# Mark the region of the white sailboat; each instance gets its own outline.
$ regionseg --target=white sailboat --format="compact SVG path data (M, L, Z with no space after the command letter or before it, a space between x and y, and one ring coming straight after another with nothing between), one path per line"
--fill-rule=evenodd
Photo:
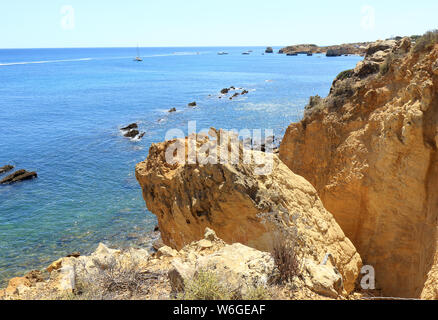
M140 62L144 60L140 57L139 48L137 44L137 55L134 59L134 61Z

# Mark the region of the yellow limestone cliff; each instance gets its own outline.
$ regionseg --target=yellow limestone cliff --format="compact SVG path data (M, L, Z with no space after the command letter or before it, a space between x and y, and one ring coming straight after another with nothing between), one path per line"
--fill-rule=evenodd
M270 170L263 174L257 173L261 166L253 162L245 164L243 160L243 146L239 144L239 160L237 164L226 163L210 164L188 164L187 162L171 164L166 159L166 150L176 143L181 145L187 150L188 138L174 140L152 145L147 160L138 164L136 168L136 176L142 188L145 201L149 210L157 216L162 238L165 244L179 250L186 245L202 238L206 227L213 229L221 239L228 243L241 243L263 251L269 251L272 239L278 231L278 226L297 239L299 253L303 258L310 259L319 264L329 252L334 258L335 266L342 275L345 289L351 292L361 267L361 259L352 243L345 235L330 213L325 209L312 185L303 178L295 174L274 155L251 150L249 154L263 160L256 163L269 163ZM199 150L217 150L217 154L221 154L226 147L207 137L198 138L196 144ZM227 133L223 131L215 131L218 137ZM278 223L274 228L271 222L272 218ZM269 217L268 221L263 219L263 215Z
M433 46L425 50L412 50L410 40L406 38L400 41L380 42L370 46L365 60L359 63L355 69L341 73L333 84L330 94L327 98L312 97L301 122L290 125L282 142L280 150L280 158L293 172L306 178L316 189L325 207L332 213L342 229L356 247L365 264L371 265L375 268L377 283L385 295L403 297L419 297L426 283L424 298L436 298L438 273L436 265L432 268L437 246L438 180L438 46Z

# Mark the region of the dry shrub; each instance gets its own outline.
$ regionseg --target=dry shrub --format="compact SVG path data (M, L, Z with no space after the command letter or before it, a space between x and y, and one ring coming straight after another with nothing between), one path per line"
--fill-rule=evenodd
M103 264L96 260L94 262L98 270L97 272L88 273L80 279L77 279L77 287L75 291L75 298L82 300L122 300L137 299L148 294L152 281L157 281L160 275L156 273L144 272L135 264L124 265L112 258L110 262Z
M296 247L296 241L284 235L284 233L278 233L274 240L273 238L272 254L274 261L276 267L278 271L278 282L283 284L291 281L300 274L300 264L299 260L297 256Z
M427 32L421 37L416 40L416 43L413 49L415 53L416 53L431 49L434 45L438 43L438 30L433 30Z
M271 255L273 256L275 266L278 272L271 280L280 284L286 284L292 282L295 277L299 277L301 273L301 260L298 255L298 241L303 242L304 240L299 235L296 226L286 226L283 222L285 218L281 218L282 215L296 222L300 218L300 214L296 213L291 216L284 208L280 208L278 211L267 213L263 213L258 215L272 231Z

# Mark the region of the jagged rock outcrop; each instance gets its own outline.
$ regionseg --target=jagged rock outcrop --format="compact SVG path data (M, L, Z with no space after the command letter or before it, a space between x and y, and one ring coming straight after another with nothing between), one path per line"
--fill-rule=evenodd
M40 271L32 271L24 276L11 279L6 289L0 289L0 300L51 300L55 299L96 300L165 299L174 298L175 293L184 293L186 286L202 272L207 272L213 276L219 286L226 289L230 296L244 298L254 289L263 287L278 298L291 299L343 299L344 290L341 275L330 265L317 265L311 260L306 260L303 273L293 279L293 293L287 285L284 289L286 294L281 294L273 282L278 274L272 255L237 243L230 246L217 237L213 230L206 229L203 238L186 246L179 251L163 246L158 252L150 254L147 250L133 248L122 250L111 249L102 244L89 256L76 255L62 258L51 264L47 269L49 275Z
M0 299L13 300L20 300L75 299L75 293L77 300L83 290L95 286L93 290L87 289L89 294L81 299L114 299L139 298L139 296L127 297L120 293L134 281L138 281L137 286L147 285L145 279L136 279L132 277L149 272L146 270L151 257L147 250L130 248L126 250L111 249L101 243L90 256L81 256L77 254L73 254L55 261L46 269L47 273L36 271L30 272L23 277L17 277L10 280L6 289L0 291ZM141 280L145 281L142 285ZM108 293L104 294L105 289Z
M314 188L303 178L295 174L284 165L276 155L244 149L241 143L238 144L238 160L234 165L229 157L225 164L190 164L186 161L170 164L165 155L173 152L173 147L179 146L186 151L191 140L185 138L152 145L147 160L137 165L136 176L141 186L148 209L157 216L160 230L164 243L172 248L179 249L192 242L201 239L206 227L214 229L219 237L228 243L238 242L263 251L271 250L272 240L280 230L294 237L299 244L298 249L300 257L312 259L319 263L327 253L331 253L344 280L344 285L348 292L352 290L361 265L361 259L354 247L330 214L323 206ZM230 148L229 144L219 144L205 136L198 136L198 141L194 141L198 149L198 153L225 154ZM233 136L226 132L213 130L220 140L229 141ZM244 161L245 153L254 159L248 163ZM187 153L181 158L187 160Z
M357 248L365 264L371 265L376 269L377 284L386 296L419 297L431 268L437 245L438 189L438 73L435 66L438 60L438 47L434 46L431 50L413 53L409 37L396 42L379 42L368 46L366 59L354 69L341 73L334 82L328 98L313 97L306 109L304 119L299 123L290 125L281 144L280 158L293 171L310 181L317 190L325 207L333 214L343 230Z
M430 271L426 282L421 295L421 299L428 300L438 300L438 252L437 252L432 269Z

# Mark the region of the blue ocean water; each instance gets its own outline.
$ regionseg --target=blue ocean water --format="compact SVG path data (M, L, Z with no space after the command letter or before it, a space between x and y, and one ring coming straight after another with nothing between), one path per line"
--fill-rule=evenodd
M145 159L151 143L163 141L167 130L177 128L187 131L187 122L196 120L198 129L212 127L228 129L273 129L277 136L282 136L289 123L300 120L309 96L318 94L326 97L334 77L340 72L354 67L361 57L327 58L321 55L291 57L275 54L262 54L264 48L146 48L140 49L144 62L133 62L136 48L45 49L0 50L0 166L13 163L17 168L38 171L39 179L12 185L0 186L0 285L7 279L33 269L41 269L53 260L77 250L84 254L92 252L100 241L112 246L146 245L151 231L156 223L155 217L147 211L134 175L135 164ZM142 141L132 141L121 136L120 127L136 121L146 134ZM240 87L251 91L248 95L233 100L217 98L221 89L230 86ZM198 108L188 108L187 104L193 101L198 103ZM228 51L229 55L218 56L217 51ZM240 55L247 50L253 50L252 55ZM178 112L169 114L167 110L174 107Z

